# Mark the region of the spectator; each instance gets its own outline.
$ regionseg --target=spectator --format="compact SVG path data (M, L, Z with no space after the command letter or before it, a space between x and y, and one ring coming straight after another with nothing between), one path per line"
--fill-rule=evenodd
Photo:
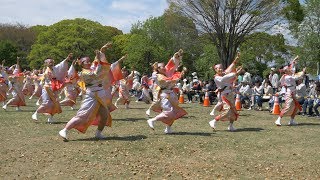
M273 90L273 93L276 93L278 91L279 85L279 77L277 73L275 73L275 68L271 68L270 74L269 77L269 81L271 82Z

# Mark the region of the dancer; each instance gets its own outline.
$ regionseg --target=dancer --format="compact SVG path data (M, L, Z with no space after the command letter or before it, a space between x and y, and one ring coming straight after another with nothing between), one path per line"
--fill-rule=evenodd
M71 63L73 64L69 67L68 74L64 82L64 86L63 91L65 95L65 97L60 103L61 106L70 106L72 110L74 110L74 106L76 103L76 99L78 95L80 92L80 90L77 84L77 82L78 78L79 78L74 66L76 62L75 60Z
M48 123L52 123L54 122L53 118L54 114L60 113L62 112L61 107L57 99L57 95L59 91L63 88L63 81L65 78L67 74L68 68L68 63L72 58L73 54L71 53L70 53L65 60L56 65L54 65L54 61L53 59L49 59L45 60L45 64L47 67L43 75L44 81L44 83L41 97L42 99L42 103L38 108L34 114L32 115L32 119L37 120L37 115L38 113L42 113L50 116L48 118Z
M146 115L149 117L152 110L156 112L161 112L160 99L159 100L160 94L160 89L161 89L158 85L157 78L158 70L159 66L158 68L159 63L157 62L152 65L153 71L151 78L153 82L152 88L152 93L153 101L152 103L146 112ZM180 65L180 64L182 57L183 51L181 48L179 51L175 53L175 54L168 62L165 66L165 75L168 77L172 77L172 76L176 71Z
M173 132L171 127L175 120L187 114L187 113L183 108L179 107L178 97L177 96L173 89L179 79L184 75L185 69L180 72L176 71L176 68L171 71L167 69L164 63L155 63L154 65L158 67L157 70L156 79L157 85L160 90L158 96L158 100L159 99L162 112L154 118L147 120L148 126L154 130L154 121L161 121L167 125L164 131L167 135ZM178 50L180 51L175 53L173 59L179 61L181 60L183 50Z
M22 90L25 96L32 96L32 95L34 91L33 81L31 76L31 72L29 71L25 71L27 72L24 72L23 88Z
M217 128L215 127L216 121L229 121L228 131L234 131L236 130L233 125L234 121L236 121L238 117L238 113L237 112L235 106L234 98L235 96L232 89L233 83L239 74L242 70L242 67L237 67L239 68L235 69L236 64L240 57L240 53L238 53L235 59L231 65L224 71L223 70L222 64L218 64L213 67L216 73L214 80L216 84L217 88L217 92L218 102L210 114L211 115L216 117L208 123L213 129ZM216 112L220 112L220 114L216 116Z
M149 87L150 81L147 75L143 75L141 79L141 94L139 98L138 97L138 101L143 101L147 104L150 104L152 100L151 96L150 95L150 89Z
M92 65L89 57L84 57L80 59L80 63L82 70L80 74L80 78L84 81L86 88L86 93L79 109L75 117L74 117L66 124L65 128L59 131L59 135L67 141L67 133L70 129L74 128L83 133L85 133L87 129L91 124L95 125L98 125L98 127L95 134L95 138L102 139L106 137L101 134L105 126L111 126L111 122L108 125L108 120L111 121L111 115L110 116L111 109L110 105L111 99L111 94L107 94L106 85L112 83L110 78L114 77L106 75L110 74L110 69L111 65L107 61L103 52L107 45L105 45L99 50L101 51L96 51L96 58L93 65ZM122 56L121 61L126 57L127 56ZM94 121L99 122L96 124L94 122Z
M5 63L5 59L4 61L3 59L2 64L0 67L0 102L3 102L3 105L5 105L5 101L7 100L8 82L8 76L5 70L4 63Z
M299 110L301 111L302 109L299 103L296 98L296 81L300 79L302 79L305 74L306 68L303 69L303 71L295 74L295 65L299 57L300 56L296 56L289 66L285 66L283 69L284 75L280 78L280 82L281 86L285 87L285 105L283 109L282 109L278 118L275 122L276 126L281 126L281 118L285 116L290 116L291 118L288 124L289 125L295 125L297 124L294 119Z
M42 87L40 78L39 73L39 71L38 70L34 70L31 76L31 77L33 81L34 87L35 87L34 90L33 94L29 97L30 101L34 96L37 97L39 99L42 93Z
M129 90L131 89L133 84L134 71L133 69L129 75L129 70L125 67L123 67L122 70L122 75L123 79L119 80L118 85L119 96L115 103L115 106L118 107L118 103L121 102L124 104L126 109L129 109L130 99L130 94Z
M20 58L18 56L17 59L17 63L11 67L12 70L14 66L14 69L13 74L8 77L9 83L9 88L8 92L11 92L13 96L2 108L5 110L7 109L7 106L15 106L17 111L21 111L20 107L22 106L26 106L25 99L25 97L22 91L23 85L24 75L25 74L21 73L20 63L19 65Z

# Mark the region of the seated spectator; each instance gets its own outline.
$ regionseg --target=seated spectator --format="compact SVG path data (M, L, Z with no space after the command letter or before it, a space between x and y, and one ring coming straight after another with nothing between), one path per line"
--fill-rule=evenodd
M251 103L251 102L250 98L252 94L252 90L249 84L249 83L243 81L240 83L240 87L239 91L240 95L240 100L243 107L244 108L249 108Z
M320 117L319 110L318 112L318 108L320 105L320 82L317 82L315 86L316 95L314 101L314 107L315 115L318 117Z
M253 91L255 104L259 105L258 106L257 108L260 112L262 109L262 102L263 90L263 86L259 80L257 80L256 79L255 84L253 88Z
M311 86L310 85L310 90L308 95L304 102L303 107L303 114L301 115L306 115L311 116L313 115L314 99L316 96L317 98L317 90L316 92L317 85L315 84ZM308 109L308 113L307 111Z

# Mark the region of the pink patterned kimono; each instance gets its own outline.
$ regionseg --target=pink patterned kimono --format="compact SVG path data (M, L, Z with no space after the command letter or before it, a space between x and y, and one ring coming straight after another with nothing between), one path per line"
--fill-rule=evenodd
M175 120L187 114L187 113L183 108L179 107L178 97L177 96L173 89L176 83L180 78L181 77L181 73L179 72L175 72L171 77L167 77L167 76L161 74L157 74L157 82L160 89L160 96L159 96L162 112L154 118L158 121L161 121L169 126L173 124Z
M5 102L7 98L7 94L8 88L7 81L8 83L7 78L8 78L6 73L1 69L0 74L0 102Z
M57 94L59 90L63 87L63 81L65 78L67 74L68 68L68 64L67 59L66 59L61 62L53 67L51 70L48 66L43 75L44 77L44 84L41 97L42 99L42 103L39 107L36 112L51 115L62 112L60 105L57 99Z
M105 79L104 74L109 73L110 67L107 63L102 62L93 67L95 69L83 69L79 77L85 82L86 86L86 93L79 109L75 117L72 118L67 124L68 130L74 128L83 133L85 133L87 129L90 125L97 125L100 119L99 110L100 112L100 107L104 107L107 111L108 116L107 119L107 126L111 126L112 119L110 113L108 106L109 106L108 102L112 100L107 101L108 97L105 89L103 84Z
M239 115L238 114L235 107L234 94L232 90L233 84L233 83L236 73L230 73L222 76L216 75L214 79L215 82L218 90L219 90L217 95L218 97L219 102L217 104L214 108L214 110L220 112L220 114L215 116L215 120L217 121L221 120L222 121L236 121Z
M34 90L34 86L32 81L32 77L28 74L26 74L24 79L24 83L22 91L23 91L24 95L29 96L31 96L33 94Z
M77 82L79 78L77 73L73 65L71 65L68 71L68 76L65 80L64 82L64 86L63 90L65 95L65 99L61 101L60 100L60 105L63 106L68 106L73 107L76 103L76 99L80 91L79 87L77 86Z
M11 92L13 96L6 104L8 106L16 106L14 107L26 106L25 99L25 97L22 91L23 86L24 74L22 73L20 73L20 68L18 64L15 67L15 69L12 75L8 77L9 83L9 92Z
M285 98L285 105L283 109L281 111L279 116L282 118L284 116L289 116L294 117L298 112L302 110L301 106L297 100L296 97L296 82L297 80L302 78L303 74L302 72L299 73L291 75L284 74L281 78L280 81L282 87L283 85L286 89Z

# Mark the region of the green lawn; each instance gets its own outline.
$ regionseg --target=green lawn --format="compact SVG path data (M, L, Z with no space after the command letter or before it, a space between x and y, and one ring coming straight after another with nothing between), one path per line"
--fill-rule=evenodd
M149 106L141 102L131 104L132 109L126 110L123 106L112 113L114 119L112 128L106 128L104 134L109 138L97 141L93 138L96 127L90 127L86 134L81 134L73 129L68 135L70 142L63 142L57 132L64 127L65 123L75 115L76 111L71 111L69 107L63 109L63 113L55 116L56 124L46 124L46 116L40 115L37 123L30 118L36 108L34 100L27 100L28 106L22 108L23 112L16 112L14 108L8 107L7 111L0 110L1 133L0 150L0 179L250 179L320 179L320 119L312 117L297 116L296 121L300 124L293 127L289 126L275 127L274 122L277 117L266 111L241 111L239 121L235 123L236 132L227 132L227 122L218 122L216 132L209 127L208 123L211 118L209 114L213 107L203 107L197 103L180 105L187 110L188 115L176 121L173 126L174 134L168 135L163 133L165 125L160 122L155 123L155 131L150 130L146 122L145 110ZM284 118L282 123L286 124L290 118Z

